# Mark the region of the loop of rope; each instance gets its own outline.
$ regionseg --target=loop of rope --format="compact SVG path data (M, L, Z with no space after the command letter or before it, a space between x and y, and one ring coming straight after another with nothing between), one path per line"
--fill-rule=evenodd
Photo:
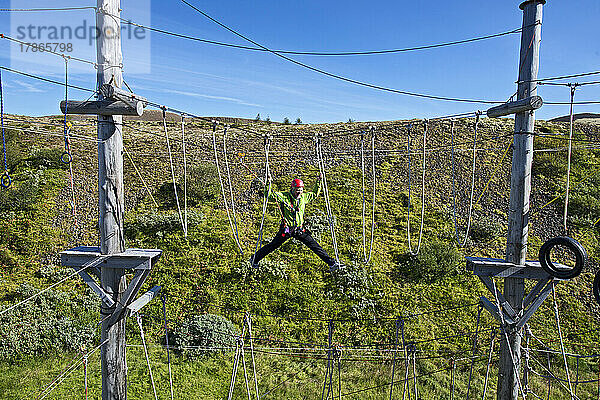
M421 213L421 218L418 243L416 251L413 252L411 241L410 220L411 198L411 167L410 136L412 124L409 125L408 138L408 206L407 229L407 233L409 253L414 256L419 254L422 242L424 224L425 202L425 180L426 158L426 138L428 130L428 120L424 120L423 147L422 179Z
M239 236L237 219L235 207L235 202L233 190L233 186L232 182L230 169L228 160L227 145L227 136L228 126L225 125L223 135L223 156L225 164L227 174L227 178L229 189L230 198L231 206L231 212L230 227L233 220L232 232L234 230L234 236L239 248L241 256L243 255L243 251L241 247ZM226 203L225 195L223 190L224 202ZM229 212L228 215L229 218Z
M365 184L365 175L364 148L364 130L361 134L361 162L362 184L362 239L364 263L367 264L371 261L374 239L375 218L376 194L376 184L375 161L375 132L373 127L370 128L371 136L371 153L372 163L371 167L373 176L372 197L371 224L370 240L369 251L367 256L366 243L366 228L365 211L366 207Z
M64 147L64 152L61 156L61 161L65 164L70 164L72 160L72 156L70 148L69 133L69 129L67 120L68 108L68 58L64 57L65 67L65 105L63 123Z
M567 233L567 219L569 198L570 180L571 163L572 147L573 123L573 110L574 96L577 85L570 85L570 109L569 122L570 120L569 129L568 151L567 162L566 185L564 208L563 217L563 227L566 236Z
M326 176L326 171L322 149L322 134L317 134L315 137L316 155L320 174L322 178L323 191L326 209L334 251L335 258L337 263L341 262L340 261L337 241L334 224L334 218L331 206L329 193Z
M272 181L270 177L269 155L271 139L272 139L271 135L265 135L265 142L264 146L265 156L265 177L264 181L267 187L266 193L270 193L272 186ZM254 254L257 252L261 244L262 240L264 225L266 214L268 202L268 196L264 196L262 210L262 214L257 241L256 244ZM253 255L251 259L251 263L254 264L254 255Z
M213 132L212 136L213 148L218 177L224 206L226 211L229 224L240 254L243 255L243 250L239 239L235 214L234 214L232 219L231 213L234 211L233 194L231 194L232 204L232 212L230 210L221 173L220 165L219 161L217 148L216 129L217 125L216 121L213 121ZM225 127L223 134L223 148L226 167L231 192L231 181L229 173L229 168L227 158L226 141L227 127Z
M2 84L2 76L0 70L0 121L1 127L3 148L4 166L4 173L0 179L0 183L2 187L6 189L10 186L12 181L10 175L8 171L7 157L6 146L5 134L4 119L3 95Z
M464 247L467 242L472 220L475 181L476 161L477 148L476 150L478 128L481 112L477 112L474 131L473 146L472 168L470 197L467 224L464 240L462 242L459 238L459 234L458 221L456 207L455 160L454 131L455 121L451 120L451 144L452 182L453 206L453 215L455 231L455 237L458 247Z
M166 117L166 109L165 107L162 108L163 124L167 147L170 165L172 179L174 191L175 198L178 211L178 215L184 232L184 236L187 237L187 228L184 221L181 209L178 193L176 181L173 161L171 147L167 128Z
M186 147L185 124L185 116L181 113L181 121L182 143L183 162L184 176L184 220L183 218L185 229L184 229L186 236L188 231L188 214L187 191L187 154ZM128 85L127 86L131 92L131 90Z
M170 391L171 400L175 399L174 398L173 385L173 381L171 365L170 350L168 332L167 326L166 305L166 299L164 293L161 293L161 297L163 309L163 314L165 334L165 341L167 353L167 358L169 375Z
M154 381L147 347L141 317L138 311L136 314L136 319L140 332L142 342L148 369L155 400L158 400L158 398Z

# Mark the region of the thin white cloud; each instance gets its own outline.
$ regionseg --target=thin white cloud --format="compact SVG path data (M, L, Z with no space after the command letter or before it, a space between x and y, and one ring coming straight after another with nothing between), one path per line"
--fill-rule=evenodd
M229 97L208 95L203 94L194 92L183 91L170 89L165 89L160 91L162 91L174 94L191 97L204 98L232 102L238 104L256 107L261 107L261 105L253 103L249 103L239 99Z
M36 86L36 85L18 80L13 81L21 86L24 90L25 92L34 93L43 93L44 91Z

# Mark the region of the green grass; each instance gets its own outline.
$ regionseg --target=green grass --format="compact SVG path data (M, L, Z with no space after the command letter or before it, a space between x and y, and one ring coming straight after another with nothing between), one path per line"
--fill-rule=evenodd
M327 172L341 258L348 266L343 273L335 274L301 244L291 240L263 261L263 268L250 274L245 263L255 247L261 216L260 186L232 155L231 163L239 220L238 225L244 256L239 255L223 207L214 167L203 161L211 158L207 141L189 151L194 180L190 194L190 234L185 238L178 224L168 168L156 149L163 145L160 138L128 131L127 144L160 206L156 209L129 164L126 170L128 247L161 248L164 253L141 291L160 284L166 300L169 329L197 314L214 313L230 319L241 333L244 311L252 313L256 357L261 394L276 388L267 398L310 399L321 397L326 370L325 352L290 349L327 345L328 319L336 319L332 341L343 349L339 381L337 366L331 383L337 396L339 383L349 399L388 399L397 316L405 316L404 337L407 342L417 342L417 389L423 399L450 399L452 358L457 360L453 398L466 397L473 337L478 310L474 304L481 295L489 296L483 284L464 268L464 255L504 257L510 153L492 177L508 141L492 137L512 130L509 122L487 120L481 124L481 147L493 149L478 153L477 191L490 182L474 212L474 228L463 250L455 246L447 129L433 123L429 147L443 149L428 156L423 247L419 257L408 256L407 225L408 199L407 158L395 152L377 158L376 226L372 262L363 266L361 173L355 157L342 152L357 148L355 137L329 139L325 147L340 150L340 158L333 158ZM56 282L62 271L56 265L58 252L77 244L96 244L95 147L74 143L75 184L81 230L75 236L68 201L70 194L66 171L51 161L62 143L50 139L43 144L12 141L14 189L36 194L17 208L7 201L0 210L0 301L2 308L18 300L17 290L24 282L40 289ZM558 286L558 304L566 351L582 354L599 353L598 310L589 290L598 254L600 229L592 223L600 217L600 177L596 177L598 160L594 152L579 149L573 159L572 181L582 181L572 189L569 226L591 255L592 265L580 277ZM34 356L23 356L13 342L9 350L13 358L0 361L0 397L8 399L35 398L77 354L50 347ZM543 152L535 154L530 259L545 240L560 229L561 199L539 209L564 190L565 157ZM172 354L176 398L227 398L234 355L230 353L194 360ZM55 289L74 305L40 308L33 303L16 311L15 317L39 327L39 319L24 318L46 312L56 318L77 316L76 324L93 325L99 318L82 281L73 278ZM151 362L159 398L169 398L168 373L163 343L162 304L157 299L143 309ZM145 399L153 397L137 325L128 320L128 399ZM310 186L317 173L313 160L281 155L271 161L276 189L285 189L290 179L301 175ZM472 381L472 398L481 398L490 341L489 329L497 324L485 310L481 313L479 343ZM471 160L469 151L456 154L457 213L461 239L465 233ZM553 305L550 297L530 321L532 332L552 348L559 349ZM411 237L415 248L420 220L420 155L412 158ZM333 250L321 197L308 207L314 233L326 250ZM66 399L83 397L83 370L79 366L47 398ZM262 144L231 134L230 150L247 153L247 162L260 173ZM100 397L99 355L95 353L89 360L89 398ZM278 213L270 203L265 221L263 244L277 231ZM407 139L387 133L378 138L378 148L398 150ZM580 380L597 379L597 358L580 362ZM457 124L457 141L467 151L472 133L463 121ZM532 374L529 385L538 394L546 397L547 380ZM276 128L310 135L313 129L338 129L334 126L313 127L301 125ZM242 368L236 377L235 398L247 397ZM536 148L550 148L565 144L554 138L536 138ZM592 383L578 386L579 398L592 398L597 388ZM551 359L553 373L564 378L561 356ZM488 398L495 390L497 371L494 363L490 371ZM532 364L539 374L544 370L536 361L547 362L544 356L532 351ZM189 135L206 133L207 126L190 122ZM311 140L302 140L297 152L311 155ZM550 398L563 399L567 393L554 384ZM287 150L287 143L275 141L272 149L277 155ZM405 361L397 362L396 379L405 377ZM373 353L353 347L376 345L386 351ZM371 172L367 171L367 203L370 199ZM569 365L573 379L577 364L572 356ZM496 361L500 336L496 337L493 354ZM28 325L15 330L28 337ZM395 396L402 396L403 386L394 387ZM38 175L37 187L29 177ZM9 346L2 336L0 346Z

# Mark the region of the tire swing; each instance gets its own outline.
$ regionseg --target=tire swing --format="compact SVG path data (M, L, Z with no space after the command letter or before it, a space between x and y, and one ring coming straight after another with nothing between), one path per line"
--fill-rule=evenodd
M593 293L595 298L599 305L600 303L600 269L596 274L593 284Z
M539 260L542 267L547 273L556 278L563 279L571 279L577 276L581 273L584 266L587 262L588 257L587 253L581 244L574 239L569 237L556 237L545 242L540 249L539 254ZM557 246L562 246L567 248L570 252L574 254L576 260L574 268L559 264L554 264L550 258L551 250Z

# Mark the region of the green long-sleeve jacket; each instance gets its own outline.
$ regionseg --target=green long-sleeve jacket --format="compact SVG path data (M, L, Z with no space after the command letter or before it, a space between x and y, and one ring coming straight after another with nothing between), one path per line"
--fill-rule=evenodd
M301 227L304 223L304 214L306 205L319 196L321 189L321 181L317 180L311 191L306 191L297 199L293 197L291 191L279 192L271 192L268 184L265 190L265 196L276 201L283 220L288 227Z

